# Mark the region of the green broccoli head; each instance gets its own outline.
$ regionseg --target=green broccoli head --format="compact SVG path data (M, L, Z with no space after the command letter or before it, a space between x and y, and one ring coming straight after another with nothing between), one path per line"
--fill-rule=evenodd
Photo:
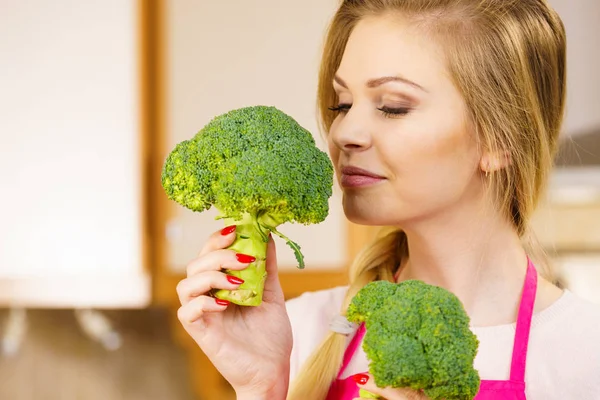
M278 225L285 222L294 222L306 224L319 223L328 216L328 200L331 195L332 181L330 160L315 146L293 143L289 149L282 143L280 148L266 152L262 150L248 151L230 159L220 167L213 185L216 206L224 214L232 218L238 218L244 213L256 214L259 218L266 214Z
M214 205L227 218L239 219L246 213L259 216L269 213L278 223L293 222L308 224L322 222L328 214L328 200L332 194L333 178L333 167L327 155L316 147L312 134L297 123L294 119L274 107L262 106L253 106L230 111L214 118L192 139L178 144L168 157L163 167L162 184L169 198L194 211L203 211Z
M228 291L215 292L221 298L245 305L260 305L265 274L263 270L269 231L281 236L294 251L301 269L304 265L300 247L277 230L278 225L288 222L311 224L322 222L328 215L333 183L333 166L327 154L317 148L312 134L297 123L293 118L274 107L264 106L251 106L230 111L214 118L191 139L179 143L167 157L162 170L162 185L168 198L193 211L202 212L214 206L226 224L237 224L238 239L230 248L257 257L256 272L251 276L233 271L227 271L247 281L231 298Z
M379 387L403 387L415 389L423 389L430 399L460 400L472 400L478 391L480 382L478 373L473 367L473 362L477 352L479 342L469 327L469 319L460 300L450 292L440 287L429 285L417 280L409 280L396 284L384 281L376 281L365 286L354 298L349 308L348 319L354 322L366 321L367 332L364 339L363 347L370 362L370 371Z

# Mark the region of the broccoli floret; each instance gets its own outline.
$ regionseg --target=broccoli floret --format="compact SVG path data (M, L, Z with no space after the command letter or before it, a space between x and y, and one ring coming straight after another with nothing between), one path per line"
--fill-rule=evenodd
M347 319L356 323L362 323L375 311L381 309L382 306L386 299L394 295L399 287L397 284L387 281L377 281L377 284L369 284L364 287L354 296L350 305L349 305L346 313Z
M470 320L460 300L448 290L416 280L409 280L397 284L385 281L376 281L368 284L356 294L349 307L347 317L352 322L360 323L364 321L366 325L366 333L363 344L363 348L370 362L369 369L378 387L412 388L416 390L423 389L425 394L433 400L472 400L479 390L480 380L478 372L473 368L473 362L478 350L479 341L469 328Z
M270 231L282 237L293 250L300 268L304 268L304 260L299 246L277 230L277 226L287 222L299 223L307 225L322 222L328 215L333 183L333 166L327 154L317 148L312 134L297 123L293 118L274 107L264 106L252 106L229 111L214 118L191 139L179 143L167 157L162 170L162 185L168 198L193 211L202 212L214 206L219 212L219 218L224 220L225 225L236 224L236 240L229 248L238 252L254 256L257 260L243 271L226 271L229 275L237 276L245 281L237 291L220 290L214 291L213 295L240 305L257 306L261 304L266 272L266 248Z

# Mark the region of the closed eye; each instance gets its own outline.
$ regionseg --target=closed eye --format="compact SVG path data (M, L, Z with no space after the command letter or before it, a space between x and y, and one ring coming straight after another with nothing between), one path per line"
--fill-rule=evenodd
M403 107L397 108L387 107L383 106L385 107L377 108L385 115L383 116L391 118L395 118L406 115L412 110L409 108Z
M390 118L397 118L408 114L412 109L405 107L388 107L384 106L377 109L382 112L385 117ZM338 104L340 105L329 107L328 109L335 112L343 113L347 113L351 109L352 105L350 104Z
M352 105L350 104L340 104L336 106L329 107L329 110L336 112L346 112L350 109Z

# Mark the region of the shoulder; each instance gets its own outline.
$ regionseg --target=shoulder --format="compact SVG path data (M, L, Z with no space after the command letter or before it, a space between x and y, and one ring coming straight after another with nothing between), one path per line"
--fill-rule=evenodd
M538 375L538 379L534 379L538 385L546 386L551 382L555 383L557 394L566 396L557 398L593 398L589 396L600 396L600 344L600 305L586 300L567 290L557 302L534 318L530 342L533 365L527 370Z
M286 302L286 306L292 327L295 342L308 345L311 340L319 339L325 336L328 330L329 323L332 317L340 313L342 304L347 290L347 286L341 286L330 289L312 292L307 292Z
M292 328L293 340L293 345L291 363L291 379L297 374L299 368L315 349L326 337L329 331L329 323L332 317L340 313L343 301L348 288L347 286L341 286L330 289L305 293L286 302L286 307Z
M561 297L552 305L549 308L534 316L533 323L534 328L539 327L541 331L548 335L554 336L561 339L587 339L595 338L595 340L600 346L600 340L597 340L600 334L600 304L594 303L579 296L568 290L565 290Z
M307 313L316 316L321 316L331 314L334 312L339 313L344 298L348 288L346 285L334 288L311 292L306 292L299 296L286 301L286 307L291 320L292 318L305 320Z
M587 352L589 356L597 357L598 361L597 367L600 368L600 320L600 305L591 302L575 294L569 290L565 290L561 297L553 304L545 310L534 316L532 323L532 342L548 343L556 345L560 345L560 349L564 349L574 353ZM554 347L553 351L561 351ZM589 350L593 350L591 355Z

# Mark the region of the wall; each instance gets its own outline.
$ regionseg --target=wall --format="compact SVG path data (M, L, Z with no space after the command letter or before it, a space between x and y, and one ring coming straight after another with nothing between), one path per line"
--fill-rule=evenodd
M54 0L5 0L0 7L0 52L2 59L0 66L0 191L0 304L7 302L71 305L78 301L106 305L112 302L122 305L145 303L148 296L147 278L142 264L141 149L139 118L139 85L137 4L135 0Z
M567 97L567 111L564 128L565 132L573 135L584 134L592 130L600 129L600 77L598 73L600 69L600 3L596 0L549 0L549 2L561 16L567 33L567 56L568 60L567 75L568 90Z

